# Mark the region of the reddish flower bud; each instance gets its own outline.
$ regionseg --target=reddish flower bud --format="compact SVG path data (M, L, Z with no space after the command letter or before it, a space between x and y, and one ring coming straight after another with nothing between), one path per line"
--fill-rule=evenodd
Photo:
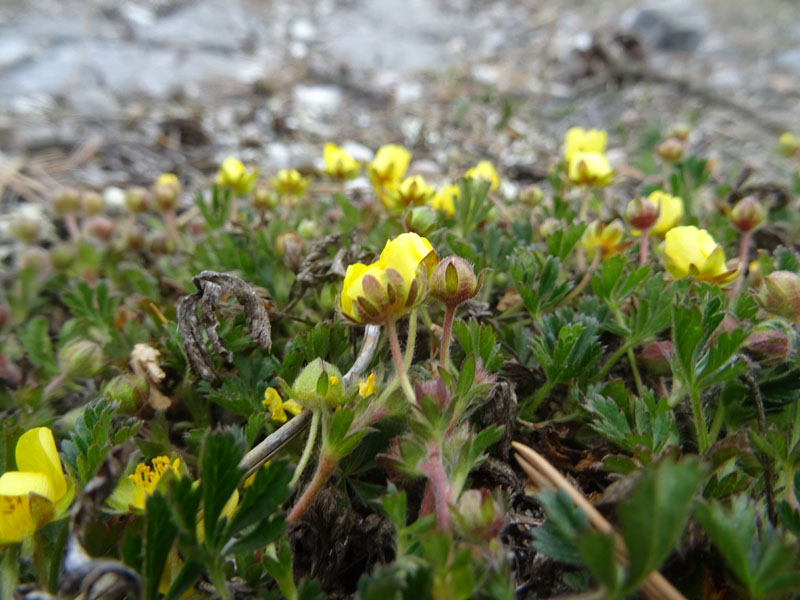
M680 139L674 138L669 138L658 146L657 152L662 159L669 163L674 163L681 159L684 153L684 144Z
M674 138L684 143L688 138L690 134L691 130L688 124L683 123L674 126L670 131L669 136L670 138Z
M103 202L103 198L101 194L93 191L84 192L81 198L81 202L84 214L93 215L97 214L102 210Z
M743 348L750 356L766 365L778 364L793 356L794 352L790 338L785 332L770 328L764 327L752 332L745 341Z
M150 194L147 189L139 187L135 187L127 190L125 197L125 205L128 210L133 213L142 213L148 211L151 201Z
M741 232L748 232L753 230L761 224L765 220L766 216L765 210L757 200L751 196L747 196L739 201L729 213L729 217L733 225Z
M628 203L625 213L625 217L632 227L642 231L646 231L653 227L658 220L660 215L660 207L647 199L640 197L636 197Z
M95 215L86 220L86 231L92 236L102 241L107 241L111 239L115 229L115 225L114 221L106 217L99 215Z
M653 375L666 375L670 373L671 369L670 363L675 354L674 344L670 341L655 341L645 346L640 352L638 358L638 362Z

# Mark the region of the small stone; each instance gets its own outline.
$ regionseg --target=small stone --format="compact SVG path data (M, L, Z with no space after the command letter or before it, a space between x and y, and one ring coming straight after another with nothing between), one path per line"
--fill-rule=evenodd
M623 28L634 33L649 47L656 50L668 51L691 52L697 49L709 33L711 28L711 20L707 12L697 3L685 0L662 0L658 2L647 2L631 9L624 13L621 22Z

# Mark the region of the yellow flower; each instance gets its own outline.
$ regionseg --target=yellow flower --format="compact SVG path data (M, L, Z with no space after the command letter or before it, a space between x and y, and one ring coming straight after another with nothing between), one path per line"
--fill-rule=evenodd
M309 179L302 176L300 172L295 169L282 169L277 174L270 182L278 194L284 196L292 196L296 198L300 198L304 195L310 183Z
M567 164L567 174L571 182L580 185L603 186L609 184L614 172L604 154L596 152L577 152L572 155L571 159Z
M670 195L660 190L655 190L646 199L654 206L659 209L659 216L656 222L649 231L650 234L663 237L669 230L676 226L682 221L684 214L684 209L683 200L679 197ZM642 233L637 230L632 230L633 235L639 235Z
M607 226L596 220L589 224L582 236L581 240L581 244L586 250L590 258L594 258L596 252L601 252L601 258L604 260L620 252L629 245L629 242L622 242L624 227L620 219L616 219Z
M785 156L789 157L797 154L800 149L800 140L792 132L784 132L779 138L778 151Z
M160 456L152 459L152 468L145 463L139 463L136 467L135 472L127 477L133 486L133 495L131 506L140 509L144 509L147 497L153 494L158 484L164 475L171 471L175 475L180 475L179 469L180 463L180 459L176 459L171 462L168 456Z
M427 239L415 233L405 233L392 240L388 241L378 261L370 265L358 263L349 266L346 273L340 298L342 313L351 320L360 323L383 323L388 318L401 316L423 301L427 290L427 280L438 262L438 257ZM419 277L424 271L426 278Z
M340 180L348 180L356 177L360 169L360 165L348 152L338 145L331 143L326 143L323 150L324 168L324 173L332 178Z
M420 206L425 204L431 200L436 194L435 189L426 183L421 174L404 178L398 185L390 186L384 193L380 194L380 198L386 207L401 210L408 206Z
M31 535L40 527L63 514L71 502L74 490L68 484L63 471L51 430L45 426L28 430L18 440L15 453L18 470L4 473L0 479L0 545L9 543L18 542Z
M691 276L698 280L721 284L726 284L736 278L736 270L728 270L725 262L724 251L707 231L693 226L680 226L671 229L666 233L664 251L665 267L673 278L678 279Z
M459 197L460 193L458 185L454 184L444 186L431 200L430 204L434 209L443 211L449 216L453 216L455 213L455 200Z
M410 163L411 158L411 154L407 149L402 146L390 144L380 147L372 161L367 166L367 172L370 180L376 189L387 187L391 187L401 181Z
M476 178L480 178L490 182L491 184L490 191L497 191L499 188L500 182L498 174L495 168L491 162L484 160L478 163L475 167L471 168L466 172L465 177L469 179Z
M224 516L230 522L238 507L239 497L239 492L235 488L233 492L222 509L219 517L221 520ZM198 542L202 543L205 539L205 526L204 517L198 520L196 527L196 534ZM200 482L195 482L196 486Z
M359 394L363 399L375 393L375 373L373 372L368 376L367 380L359 383Z
M283 423L287 421L287 411L293 415L299 414L302 410L302 406L294 400L288 400L284 402L277 391L274 387L268 387L265 392L265 396L262 404L267 407L271 414L271 418L276 421Z
M216 178L217 185L231 189L238 196L245 196L252 188L258 176L258 170L248 171L242 163L237 159L233 157L229 157L224 160L217 173Z
M576 154L581 153L591 153L602 154L605 152L607 137L606 131L593 129L587 131L578 127L570 128L565 137L565 145L564 158L567 163L571 163Z

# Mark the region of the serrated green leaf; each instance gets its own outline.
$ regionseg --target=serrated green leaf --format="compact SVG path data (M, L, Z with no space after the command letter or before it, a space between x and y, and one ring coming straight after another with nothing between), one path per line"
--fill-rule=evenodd
M166 497L157 491L147 498L146 507L145 548L144 558L145 596L148 600L156 600L161 577L169 551L177 534L177 527L172 520L172 515Z
M243 452L241 445L229 430L209 432L205 437L200 457L205 530L207 543L215 547L226 540L220 540L222 531L220 517L223 508L241 480L244 472L238 465L242 458Z

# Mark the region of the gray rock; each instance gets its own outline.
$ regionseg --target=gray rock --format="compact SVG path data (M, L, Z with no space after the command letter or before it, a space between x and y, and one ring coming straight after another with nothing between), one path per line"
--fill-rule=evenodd
M687 0L663 0L658 2L651 1L629 9L623 16L621 22L622 27L634 33L651 49L665 51L692 52L698 48L708 34L711 28L711 17L698 3Z
M795 71L800 72L800 46L796 46L779 54L775 58L775 63L780 67Z
M5 69L18 63L29 57L33 51L33 47L30 41L22 37L11 34L0 35L0 69Z

